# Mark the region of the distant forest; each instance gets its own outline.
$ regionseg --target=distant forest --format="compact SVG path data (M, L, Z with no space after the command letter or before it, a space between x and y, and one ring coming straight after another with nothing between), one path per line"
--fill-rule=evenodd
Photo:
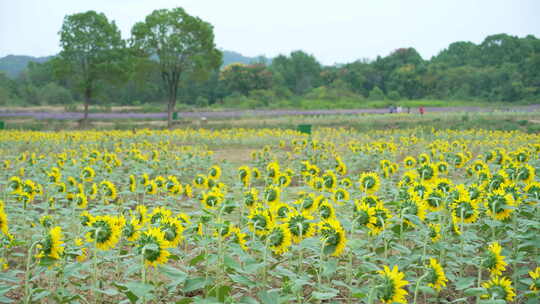
M370 60L360 60L350 63L331 66L324 66L313 56L303 51L297 51L270 59L264 57L250 58L234 52L224 51L222 65L212 72L209 78L203 80L187 79L181 81L177 99L180 104L196 107L215 106L249 108L291 106L298 102L318 103L344 101L358 107L365 101L396 101L410 99L426 99L472 101L540 101L540 39L530 35L523 38L502 34L489 36L480 44L462 41L453 43L429 60L424 60L414 48L400 48L385 56ZM82 98L70 80L58 76L50 59L55 57L8 56L0 59L0 106L25 105L61 105L68 106L80 102ZM162 103L168 96L162 84L158 69L146 66L141 72L135 69L128 74L128 80L120 83L113 81L100 83L99 93L94 97L93 103L99 105L137 105Z

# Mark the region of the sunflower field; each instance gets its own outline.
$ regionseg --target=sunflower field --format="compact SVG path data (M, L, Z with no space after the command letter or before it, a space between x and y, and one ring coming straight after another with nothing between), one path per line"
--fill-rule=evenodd
M91 131L36 132L30 131L0 131L0 302L5 303L456 303L540 303L540 180L536 173L540 168L540 135L511 131L470 130L466 131L409 129L363 133L347 129L319 128L310 136L291 130L274 129Z

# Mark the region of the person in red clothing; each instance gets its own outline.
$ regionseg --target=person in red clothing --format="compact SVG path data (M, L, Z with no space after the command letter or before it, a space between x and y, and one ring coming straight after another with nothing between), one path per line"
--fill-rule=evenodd
M420 107L419 108L419 112L422 116L424 113L424 107L422 106Z

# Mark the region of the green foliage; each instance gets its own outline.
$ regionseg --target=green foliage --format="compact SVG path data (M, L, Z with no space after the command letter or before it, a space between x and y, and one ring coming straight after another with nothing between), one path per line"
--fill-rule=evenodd
M374 101L380 101L385 100L386 97L385 97L384 93L379 87L375 86L369 93L369 100Z
M172 113L176 104L177 93L179 84L182 80L204 80L208 78L211 71L221 65L222 55L216 48L214 41L213 27L208 23L196 17L188 15L182 8L156 10L146 17L144 22L137 22L132 29L132 44L134 49L144 57L156 56L159 63L159 70L168 95L168 121L170 126L172 122Z

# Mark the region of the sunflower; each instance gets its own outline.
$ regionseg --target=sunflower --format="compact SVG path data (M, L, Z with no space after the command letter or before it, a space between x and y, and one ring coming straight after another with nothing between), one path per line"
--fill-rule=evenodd
M407 303L406 296L409 293L402 287L408 285L408 281L404 280L404 273L399 271L398 266L394 266L392 270L387 266L384 266L383 270L379 271L378 272L382 281L382 286L378 290L378 299L382 302L387 304L398 303Z
M336 202L340 203L346 201L347 201L350 199L350 195L348 191L345 188L339 187L335 189L333 193L333 198Z
M261 206L255 207L250 209L250 213L248 217L249 221L248 225L250 230L256 234L260 236L267 235L272 228L274 224L271 218L271 214L269 210L265 209Z
M49 230L44 240L38 244L39 252L36 257L41 258L45 257L45 256L49 257L53 259L60 259L60 256L63 255L64 249L63 235L62 230L60 226L55 226Z
M482 283L482 287L487 288L487 293L481 296L484 299L501 299L509 302L513 300L516 295L510 279L504 277L500 278L497 276L493 277L487 282Z
M322 221L319 225L319 230L323 244L323 251L325 254L329 254L333 256L340 256L345 248L347 240L346 237L345 232L340 222L334 218L330 218L327 220Z
M488 195L485 202L486 213L491 217L498 220L504 220L510 217L510 214L514 211L515 203L514 197L510 193L506 193L502 190L497 190Z
M148 219L152 225L156 224L171 216L172 214L171 210L170 210L165 207L156 207L152 209L152 211L148 217Z
M430 210L434 212L442 210L444 207L444 200L445 196L444 192L436 188L431 188L426 191L425 198L425 204Z
M199 175L196 175L193 181L193 185L198 188L208 188L208 178L202 174L197 174Z
M294 243L298 243L302 240L306 238L311 237L315 232L315 223L311 222L315 219L308 213L304 212L300 213L294 209L289 214L287 221L287 228L291 233Z
M321 203L318 204L318 212L321 219L325 220L329 220L335 218L335 210L332 204L325 199L323 199ZM320 197L323 198L325 197Z
M269 233L267 237L268 237L269 246L273 253L277 255L281 255L288 251L292 244L292 240L291 233L287 227L287 224L281 224L273 227Z
M326 190L331 192L335 187L337 184L337 178L335 173L331 170L327 170L323 175L322 178L324 182L323 183L324 187Z
M168 243L168 247L176 247L182 241L184 228L181 222L176 218L172 217L168 217L160 221L160 230L164 232L164 238Z
M533 271L531 271L530 270L529 275L532 280L532 282L528 289L532 290L534 292L538 292L540 289L540 267L535 267L537 268Z
M439 224L430 223L428 226L429 228L429 234L430 238L433 243L437 243L441 238L441 225Z
M79 248L80 252L81 253L76 256L76 260L80 263L84 262L87 259L88 255L88 250L85 246L84 248L84 243L83 239L79 238L76 238L74 242L75 246Z
M21 178L17 176L14 176L10 178L8 182L7 187L11 192L11 193L15 193L21 191L22 189L22 183L23 185Z
M509 177L507 172L506 171L501 169L496 173L492 175L490 179L486 181L486 187L488 191L492 191L500 189L507 183L510 181L510 177Z
M255 205L258 201L258 191L256 188L252 188L248 191L245 191L243 194L244 199L244 203L247 207L251 207Z
M361 191L366 193L368 194L372 194L378 190L380 186L380 179L377 174L378 173L372 172L366 172L362 173L359 179L360 189Z
M353 186L353 182L348 178L346 177L342 179L340 179L342 180L338 183L342 186L346 188L351 188Z
M241 183L246 187L250 184L251 176L251 169L247 166L240 166L242 167L238 168L238 176Z
M95 172L94 169L88 166L84 168L83 169L81 173L81 178L82 180L87 182L91 182L95 176Z
M472 223L476 222L479 216L478 203L467 198L463 198L450 204L451 209L454 220L460 222L462 221L466 223Z
M432 182L436 180L438 176L438 170L436 165L427 163L422 164L419 168L417 168L418 175L422 181L427 182Z
M137 217L132 217L130 221L123 226L122 232L123 236L130 242L134 242L135 241L139 238L142 225Z
M264 190L263 196L265 201L269 203L270 205L276 203L280 201L281 192L281 188L273 185L268 185Z
M358 201L360 200L355 200L354 205L353 215L354 217L354 223L356 223L357 227L360 228L365 226L369 224L375 224L377 220L375 217L375 208L370 206L370 205L363 202Z
M417 162L415 158L411 156L407 156L403 161L404 166L406 169L410 169L415 167Z
M309 213L310 214L318 208L318 204L320 201L317 196L316 198L315 194L311 193L300 192L299 194L299 198L298 200L294 202L298 206L300 211Z
M145 194L149 195L153 195L157 193L157 191L158 187L156 182L154 181L156 180L151 180L146 184L144 185L145 193Z
M224 199L224 196L220 191L216 190L212 190L202 194L200 201L204 208L207 209L215 210L220 206Z
M516 172L516 179L527 184L531 183L535 178L535 168L527 164L524 165L519 167Z
M272 179L276 179L280 172L280 167L278 163L274 161L274 162L269 163L266 168L266 176Z
M75 195L73 199L77 207L81 209L85 209L86 208L88 204L88 200L86 195L83 193L79 193Z
M276 178L275 181L279 187L284 188L289 186L291 182L291 177L289 174L283 173L279 173Z
M168 243L165 239L165 233L156 227L152 227L140 235L138 242L138 250L143 256L146 267L151 266L155 267L158 265L166 263L170 254L167 250Z
M219 180L220 176L221 178L222 171L220 167L216 165L215 165L211 167L210 168L208 171L208 176L216 180Z
M132 173L129 177L129 188L131 192L136 192L137 184L136 178Z
M493 242L488 246L488 250L487 255L483 262L482 266L488 269L492 276L498 276L502 274L506 269L507 264L504 260L505 256L502 256L501 253L502 249L498 242Z
M252 172L252 177L255 179L259 179L261 176L260 170L257 168L252 168L251 174Z
M272 218L279 220L286 220L289 214L293 208L286 203L280 202L276 204L274 204L271 208Z
M418 156L418 160L419 164L426 164L430 162L430 156L426 153L422 153Z
M103 194L106 200L113 201L117 198L117 192L116 187L112 182L108 181L102 181L100 184Z
M0 200L0 230L3 234L7 235L8 233L8 222L7 215L4 209L2 200L1 202Z
M444 287L446 287L446 282L448 282L448 280L445 275L444 270L443 268L435 258L430 258L430 260L429 273L427 278L428 286L429 286L439 291Z
M370 230L370 234L373 235L377 235L381 233L385 229L388 224L389 220L392 216L389 210L385 208L383 204L379 203L378 205L374 207L374 212L376 213L372 216L375 218L375 222L371 222L366 225Z
M232 242L239 245L244 251L248 251L248 248L246 244L247 242L247 237L246 233L241 232L241 231L238 227L234 226L233 225L230 229L230 238Z
M439 161L441 162L437 162L435 165L437 169L438 173L445 174L449 171L448 170L449 164L448 163L444 161Z
M94 217L91 217L87 225L89 227L89 231L86 234L86 238L89 243L95 243L96 247L101 250L108 250L113 248L118 242L120 238L122 232L115 218L108 216L98 216Z
M412 197L414 198L401 202L400 206L400 213L403 215L413 215L417 217L422 221L424 221L426 216L426 207L424 201L417 197ZM412 227L416 226L408 220L409 219L404 219L404 223Z

